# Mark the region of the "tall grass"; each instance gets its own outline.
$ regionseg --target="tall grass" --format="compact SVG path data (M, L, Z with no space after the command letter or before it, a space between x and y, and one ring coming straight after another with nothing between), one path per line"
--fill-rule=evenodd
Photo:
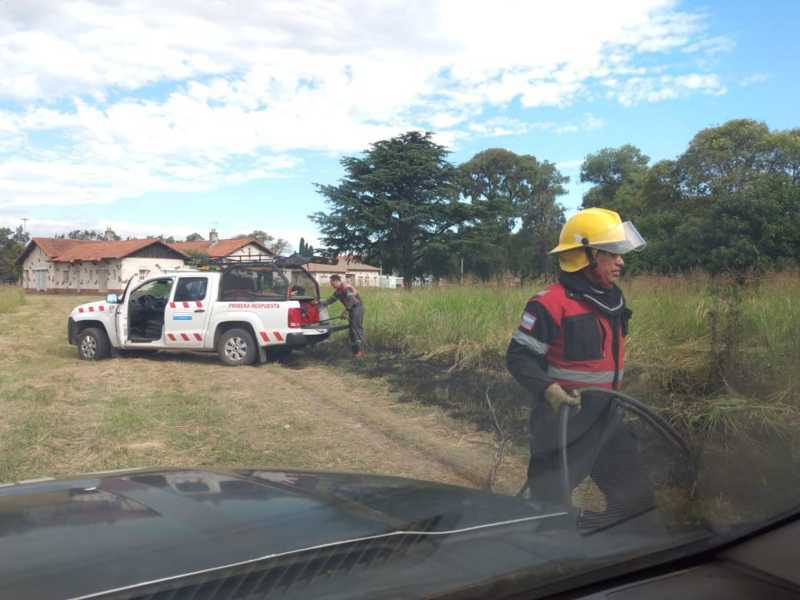
M13 312L19 306L25 304L26 300L25 293L21 288L13 286L0 285L0 314Z
M759 429L768 428L770 414L775 428L800 427L800 273L770 274L744 288L699 274L679 277L635 277L622 284L634 315L626 348L626 385L629 390L675 413L676 417L699 427L733 430L739 425L723 419L754 416L741 411L743 403L758 408ZM505 351L527 299L547 285L542 281L523 288L473 285L401 290L361 289L367 309L366 326L368 344L374 349L424 356L455 372L472 373L479 371L499 377L505 377Z
M361 289L368 312L368 339L372 347L412 354L423 354L446 362L456 368L480 368L499 369L504 363L504 354L511 334L518 323L519 316L530 294L526 290L472 286L468 287L444 287L416 289L412 291Z
M634 315L626 345L624 390L654 407L678 428L692 449L691 463L699 473L690 494L679 501L663 500L669 511L690 519L693 514L718 523L765 518L796 504L800 473L800 273L770 274L744 285L699 274L677 277L638 276L622 283ZM466 285L410 290L361 289L366 306L365 325L368 350L366 360L349 363L333 358L367 375L386 376L388 383L417 401L436 403L491 430L494 422L486 409L490 395L503 432L523 448L528 438L527 421L532 398L506 373L505 352L528 298L545 287L546 282L535 282L523 289L507 286ZM319 349L334 356L326 347L347 352L343 340ZM648 437L643 436L640 443L646 450ZM402 354L395 357L379 350Z

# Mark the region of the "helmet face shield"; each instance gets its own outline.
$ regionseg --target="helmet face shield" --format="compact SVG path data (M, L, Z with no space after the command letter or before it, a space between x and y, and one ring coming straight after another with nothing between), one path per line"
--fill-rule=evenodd
M610 229L596 240L589 241L589 247L615 254L625 254L631 251L640 250L644 248L646 244L644 239L633 224L628 220Z

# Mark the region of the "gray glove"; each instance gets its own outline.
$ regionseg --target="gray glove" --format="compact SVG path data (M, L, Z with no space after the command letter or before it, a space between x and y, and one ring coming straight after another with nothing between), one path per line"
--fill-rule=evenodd
M579 410L581 405L580 392L576 390L569 392L565 391L558 383L553 383L545 390L544 395L545 399L557 415L561 406L566 405L577 407Z

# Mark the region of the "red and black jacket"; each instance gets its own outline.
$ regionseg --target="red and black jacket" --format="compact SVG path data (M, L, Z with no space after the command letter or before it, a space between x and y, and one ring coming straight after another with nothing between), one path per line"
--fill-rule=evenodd
M593 288L582 274L562 274L560 280L529 300L523 313L519 327L512 337L507 354L507 364L510 372L523 386L539 396L554 381L567 390L588 387L619 389L624 373L624 341L631 312L626 305L620 289L602 290Z

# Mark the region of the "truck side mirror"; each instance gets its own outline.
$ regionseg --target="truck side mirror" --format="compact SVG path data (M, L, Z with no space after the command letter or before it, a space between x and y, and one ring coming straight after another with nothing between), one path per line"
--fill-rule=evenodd
M109 304L117 304L119 301L117 294L113 293L109 293L106 298L106 302Z

